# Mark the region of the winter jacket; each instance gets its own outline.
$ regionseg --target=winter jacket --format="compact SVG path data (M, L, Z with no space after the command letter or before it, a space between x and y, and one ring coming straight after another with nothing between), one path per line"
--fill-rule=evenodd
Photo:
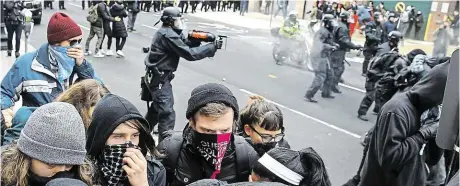
M126 37L128 36L126 27L125 26L123 18L126 17L127 17L127 13L123 6L119 4L115 4L111 7L110 12L113 17L118 17L122 20L112 22L112 36L115 37Z
M369 150L366 157L361 175L361 179L360 186L407 186L411 185L424 186L429 172L425 163L434 164L439 157L431 157L432 162L426 159L426 154L441 156L443 154L437 152L440 148L425 148L425 151L420 156L421 146L427 142L419 132L421 125L421 116L423 112L435 106L439 105L442 101L450 63L448 62L438 65L434 68L407 92L396 95L381 108L373 133L369 142Z
M378 46L377 51L375 56L379 56L378 55L392 51L394 49L388 44L390 43L386 42ZM394 50L396 50L395 48Z
M194 146L187 138L190 138L190 127L186 127L182 134L182 142L177 143L176 133L166 138L157 146L157 149L166 156L160 160L167 170L167 183L171 186L183 186L204 179L210 178L214 171L215 168L204 162L204 159L198 154L197 150ZM215 179L231 183L247 181L253 164L259 159L259 157L253 148L240 136L233 135L230 146L228 147L223 159L222 158L221 170L219 174L218 173ZM247 154L245 165L237 165L237 154ZM174 153L178 153L177 156L177 160L171 160ZM243 143L237 143L236 137L241 139ZM237 149L242 149L242 152L237 152ZM179 145L179 149L176 145ZM173 151L178 150L177 152Z
M2 81L1 86L1 110L14 106L14 103L19 100L20 96L22 97L22 106L38 107L44 104L52 102L56 98L71 84L72 78L64 80L64 84L59 83L55 74L51 72L48 49L49 44L44 44L36 51L25 54L19 57L5 76ZM86 59L80 66L74 66L74 74L78 75L78 79L98 79L90 63Z
M366 40L364 46L365 48L364 52L371 53L373 56L377 50L379 45L385 41L386 35L383 29L381 24L377 24L373 22L370 22L366 24L364 32L366 37Z
M98 1L94 1L92 2L94 7L95 5L97 9L98 19L96 22L89 24L92 26L100 28L103 28L103 20L102 16L100 12L100 7L99 9L100 4L103 4L98 2Z
M153 66L157 67L159 71L166 72L175 72L177 69L179 61L181 57L189 61L193 61L200 60L207 57L213 57L217 49L214 43L210 43L200 46L200 42L192 42L185 38L183 34L177 32L170 27L163 26L155 33L151 44L150 51L145 60L145 64L148 66Z
M385 22L383 26L385 34L386 33L390 33L391 31L395 31L396 29L396 24L393 22L388 21L386 22Z
M104 35L105 34L111 37L112 35L112 30L110 26L110 23L114 21L114 17L111 16L110 11L110 7L104 2L98 4L98 14L102 20L102 27L104 31Z
M93 112L91 124L87 131L87 138L86 149L89 157L95 162L97 167L97 163L102 154L107 140L114 130L122 123L129 120L138 120L145 128L150 129L150 126L133 104L124 99L112 94L107 94L97 103ZM165 175L165 170L161 163L147 155L147 149L152 147L146 147L145 139L141 136L148 135L141 132L139 142L140 140L139 148L140 146L142 154L147 158L148 171L147 175L149 186L156 186L160 185L164 186L166 178ZM98 168L95 183L103 184L103 186L107 185L107 182ZM127 182L130 180L126 179L122 181Z
M359 5L361 6L358 6L358 11L357 13L359 17L359 20L360 22L366 19L370 20L371 19L371 15L370 14L367 10L363 5Z
M18 109L14 116L12 120L12 125L11 127L6 129L3 141L3 145L7 145L11 144L16 140L18 140L21 132L30 116L38 107L20 107L22 108Z
M422 14L418 14L420 15L415 16L415 27L419 27L419 28L423 26L424 24L424 19Z
M6 20L3 20L6 25L16 25L23 24L24 20L24 16L21 13L22 7L22 3L19 1L4 1L0 2L5 4L4 5L3 7L5 8L2 13L3 14L4 12L5 16L3 18Z

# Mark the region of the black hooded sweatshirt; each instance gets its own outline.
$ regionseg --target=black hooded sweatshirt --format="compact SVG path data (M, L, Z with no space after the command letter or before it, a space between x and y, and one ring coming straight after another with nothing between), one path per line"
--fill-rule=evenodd
M123 122L134 119L139 121L145 128L150 129L150 125L142 116L135 106L127 100L116 95L111 94L107 94L97 103L93 112L91 124L87 132L87 138L86 149L89 156L93 161L98 159L103 152L107 140L114 130ZM166 177L166 171L162 164L152 158L146 157L148 166L148 181L150 186L165 185ZM102 174L99 169L95 182L104 185L108 185L104 178L100 176ZM148 147L141 143L139 145L144 156L146 156ZM129 185L128 180L124 180L125 185ZM142 143L143 134L141 134L141 141ZM148 130L146 135L150 135Z
M425 148L423 155L419 154L423 144L426 143L421 134L418 132L421 126L420 117L424 111L442 103L450 63L447 62L436 66L425 76L407 92L396 95L384 105L378 117L374 131L369 143L369 148L362 172L360 186L424 186L429 172L425 164L436 164L443 152L438 148ZM426 154L438 154L435 156L431 156L430 160L426 159Z

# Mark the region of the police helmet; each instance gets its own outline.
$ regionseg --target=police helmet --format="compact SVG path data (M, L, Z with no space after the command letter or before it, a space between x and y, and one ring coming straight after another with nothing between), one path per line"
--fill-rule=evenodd
M347 18L351 15L350 14L348 11L344 11L340 13L339 17L342 18Z
M181 17L182 15L180 10L176 7L168 7L164 8L162 15L160 19L163 23L168 24L170 24L174 22L175 20L176 19Z
M382 15L381 12L374 12L373 17L376 18L380 17Z
M404 38L403 37L403 36L401 32L397 31L391 31L388 36L390 38L388 39L394 41L398 41Z
M296 19L297 17L297 13L298 15L297 11L293 10L289 12L288 17L292 19Z
M330 22L334 20L335 19L333 15L331 14L325 14L322 19L322 22Z
M389 18L393 17L394 18L395 17L395 13L392 12L388 14L390 15L388 16Z

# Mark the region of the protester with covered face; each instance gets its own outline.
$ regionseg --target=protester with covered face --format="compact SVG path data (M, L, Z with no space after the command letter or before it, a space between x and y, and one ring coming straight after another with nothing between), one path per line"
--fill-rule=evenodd
M59 12L52 14L49 22L47 32L48 43L44 44L35 51L22 55L14 64L2 80L1 87L1 107L7 127L10 127L13 116L12 108L17 100L21 97L23 106L36 107L51 102L70 86L74 79L72 77L76 74L79 79L92 79L96 78L94 70L89 62L85 60L82 48L79 44L82 38L82 32L79 26L66 14Z
M87 79L77 83L73 85L59 96L55 101L58 102L65 102L71 104L76 108L80 115L83 121L86 130L88 128L91 122L91 117L93 109L96 104L105 94L109 92L104 85L100 84L97 80L91 79ZM5 133L3 143L5 145L12 143L19 138L21 131L24 127L31 114L38 108L36 107L22 107L18 109L18 110L12 120L12 126L4 131Z
M250 101L248 105L240 111L240 119L238 125L238 132L241 132L243 137L245 137L247 142L253 146L259 156L261 156L271 149L275 148L277 146L288 148L290 148L290 146L284 138L285 134L284 135L283 115L280 109L275 105L265 100L261 97L257 96L252 96Z
M40 106L30 117L21 133L18 142L2 148L1 181L1 185L8 186L44 186L53 179L60 178L70 178L80 180L91 186L91 178L93 174L91 164L85 160L86 156L85 143L86 139L84 126L82 120L74 106L67 103L55 102Z
M102 185L144 186L147 185L151 186L166 185L165 168L159 162L154 159L158 154L155 148L155 142L151 134L151 126L143 117L134 105L127 100L118 96L112 94L108 94L99 101L94 110L92 122L88 130L88 139L86 143L86 147L89 157L94 161L96 166L95 183Z
M362 178L359 186L365 186L369 185L378 186L395 186L418 185L425 185L427 179L428 173L425 163L429 165L435 165L443 153L439 153L439 148L430 148L425 144L435 139L439 123L436 122L421 126L420 116L423 112L442 103L450 62L446 62L435 67L407 92L396 95L382 107L373 133L369 142L369 148L361 175ZM430 158L426 158L427 154L431 154Z
M239 114L237 101L232 92L224 85L212 83L201 85L192 90L187 109L186 116L189 122L182 133L175 133L165 139L159 144L158 148L161 153L165 155L161 160L167 171L167 184L177 186L189 184L199 180L208 178L221 180L231 183L247 181L250 172L251 166L259 157L252 147L243 138L232 133Z

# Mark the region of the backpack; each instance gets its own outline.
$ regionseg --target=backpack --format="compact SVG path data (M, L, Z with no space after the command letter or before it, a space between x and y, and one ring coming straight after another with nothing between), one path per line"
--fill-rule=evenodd
M88 22L93 23L97 22L99 18L98 13L98 6L100 5L96 5L91 7L88 9L88 14L86 18Z
M250 164L251 164L248 153L246 153L243 143L247 143L244 138L240 136L234 135L234 139L235 151L236 155L237 171L236 170L238 180L243 180L248 178L243 178L244 175L249 175L250 169ZM171 140L169 144L166 149L168 155L166 163L164 161L165 167L177 167L177 162L181 151L183 146L184 140L182 133L175 133L171 135Z
M402 57L402 55L396 52L386 52L388 53L383 53L371 59L369 67L367 73L367 78L372 81L376 81L383 77L387 71L389 67L391 67L398 58Z

